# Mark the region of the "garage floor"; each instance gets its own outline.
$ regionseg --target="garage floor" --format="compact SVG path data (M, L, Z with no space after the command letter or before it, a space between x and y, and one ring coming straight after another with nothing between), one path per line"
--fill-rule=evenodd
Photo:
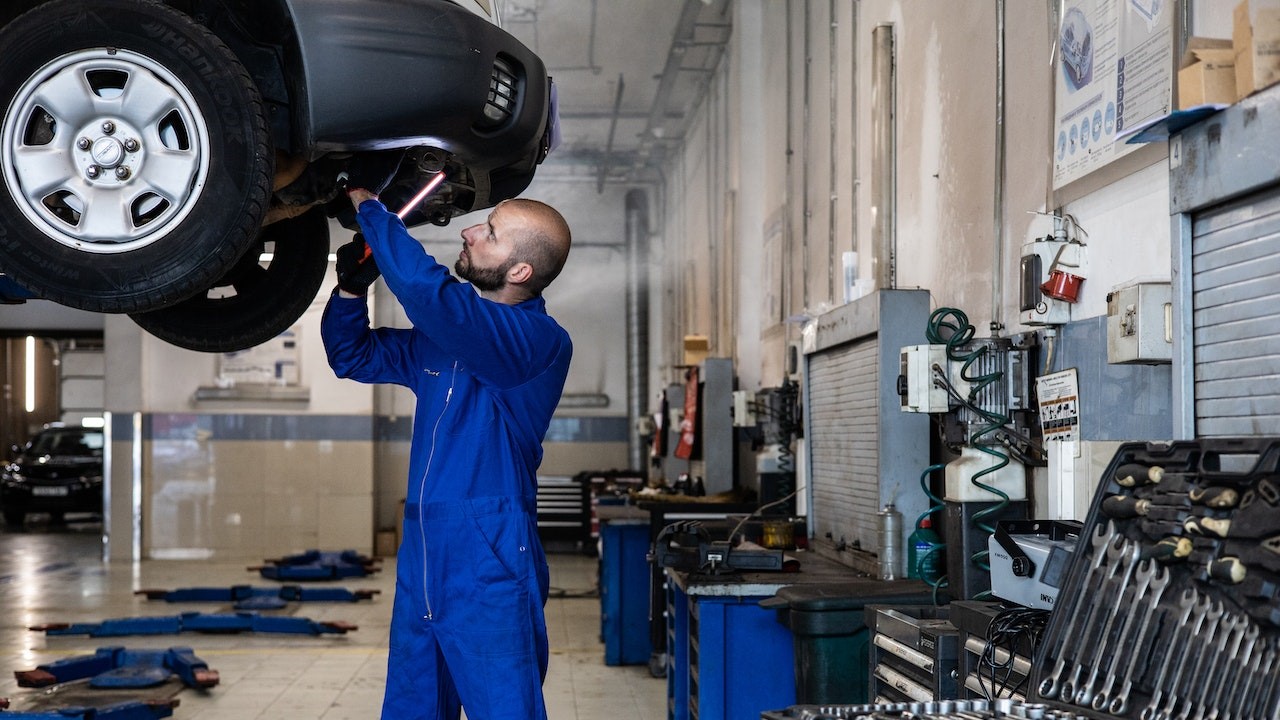
M13 710L36 710L77 701L86 688L70 686L55 694L18 687L11 673L116 644L134 648L189 647L222 677L219 685L207 691L181 690L175 720L278 719L368 720L378 716L385 675L394 561L369 578L334 583L352 590L370 588L382 591L373 600L354 603L302 603L285 612L317 620L345 620L360 628L345 635L178 635L113 638L54 636L28 630L31 625L54 622L92 622L121 617L174 615L184 611L229 612L229 604L205 603L173 604L133 595L135 589L274 585L237 561L146 561L137 565L100 562L100 525L90 523L51 528L34 521L24 532L0 531L0 696L11 699ZM547 610L552 657L545 688L549 717L564 720L616 717L655 720L666 717L666 681L651 677L646 666L608 667L603 663L595 560L578 554L553 554L549 556L553 591ZM170 694L180 687L162 686L156 693ZM113 695L111 701L133 698Z

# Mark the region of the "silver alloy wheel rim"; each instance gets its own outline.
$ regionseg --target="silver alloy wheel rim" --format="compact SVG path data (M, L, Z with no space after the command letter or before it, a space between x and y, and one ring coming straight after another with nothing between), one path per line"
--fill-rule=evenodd
M148 57L131 51L101 48L70 53L51 61L30 77L18 91L4 116L0 155L7 188L22 214L40 231L69 248L100 254L119 254L139 249L162 239L183 222L201 195L209 172L209 130L191 92L172 72Z

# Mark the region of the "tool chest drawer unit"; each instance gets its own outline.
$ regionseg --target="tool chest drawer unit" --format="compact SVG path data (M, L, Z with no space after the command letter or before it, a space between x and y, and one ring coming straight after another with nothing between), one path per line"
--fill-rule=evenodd
M1009 628L1008 619L1014 613L1047 615L1048 611L1014 607L1001 602L963 600L949 603L950 618L959 633L958 674L958 693L955 699L1004 699L1025 700L1031 680L1032 657L1034 653L1036 634L1029 632L1012 634L1000 632L1001 628Z
M963 700L833 707L797 706L761 715L767 720L884 720L897 717L921 720L969 720L1015 718L1043 720L1275 720L1280 717L1280 438L1219 438L1120 445L1100 480L1067 576L1036 653L1027 700Z
M872 638L869 687L876 702L922 702L956 698L957 631L948 620L948 608L931 606L887 606L873 605L866 608L870 617Z

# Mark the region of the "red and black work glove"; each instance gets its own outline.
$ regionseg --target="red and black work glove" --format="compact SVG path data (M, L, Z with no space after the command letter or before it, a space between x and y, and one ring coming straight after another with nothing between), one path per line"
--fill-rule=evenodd
M361 296L366 295L370 286L380 277L380 271L372 254L361 233L357 233L351 241L339 247L336 252L336 270L338 288L349 294Z

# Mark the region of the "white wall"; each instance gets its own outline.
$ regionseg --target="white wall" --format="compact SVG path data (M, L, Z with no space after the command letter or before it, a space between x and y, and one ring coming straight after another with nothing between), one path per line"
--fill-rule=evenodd
M746 387L771 386L781 381L783 349L799 328L785 320L809 318L842 301L840 253L856 249L860 277L873 275L872 30L884 22L893 26L896 64L897 285L929 289L934 307L951 306L966 311L979 337L1034 331L1018 324L1018 269L1022 245L1053 231L1045 212L1070 213L1084 230L1090 271L1070 321L1105 316L1107 292L1135 281L1169 279L1170 234L1166 153L1162 144L1152 145L1118 163L1055 192L1050 187L1053 97L1051 1L1005 2L1003 115L998 104L998 3L933 0L864 0L854 3L825 0L741 0L735 3L730 51L712 83L680 154L666 168L665 208L660 220L667 249L664 259L665 364L678 363L678 337L691 331L713 334L721 311L712 300L725 292L713 286L717 258L732 258L735 338L719 352L732 355ZM1230 37L1230 4L1201 0L1190 9L1199 34ZM1069 469L1052 468L1048 483L1071 482ZM1004 132L1004 181L998 180L997 147Z

